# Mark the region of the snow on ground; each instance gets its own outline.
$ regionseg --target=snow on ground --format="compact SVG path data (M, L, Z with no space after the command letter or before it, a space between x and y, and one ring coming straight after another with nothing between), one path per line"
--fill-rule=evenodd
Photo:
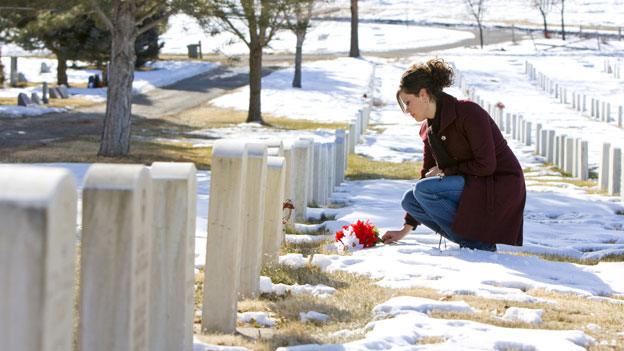
M543 309L530 309L526 308L510 307L505 312L502 319L513 322L517 321L526 323L531 324L538 324L542 322Z
M357 109L352 108L364 103L363 95L366 93L372 70L371 62L365 59L341 58L336 60L308 62L302 67L302 89L292 89L291 84L294 72L293 68L279 70L262 79L262 100L263 112L270 113L274 115L298 119L310 119L318 121L332 121L339 122L354 118ZM246 105L240 102L248 101L250 87L246 86L233 93L227 94L212 100L213 104L220 107L244 109Z
M377 24L359 23L359 35L360 50L368 52L375 52L411 48L415 48L454 43L475 37L471 32L440 28L431 28L423 26L384 24ZM195 19L183 14L178 14L169 19L169 28L159 39L164 42L163 53L182 54L187 54L187 45L201 43L203 53L215 52L231 55L247 54L249 50L247 46L232 34L225 32L212 36L201 28ZM311 53L319 54L326 53L349 52L350 28L350 23L342 21L312 21L304 42L303 49L304 54ZM291 31L280 31L270 43L265 52L295 52L296 38Z
M267 312L242 312L244 313L239 313L237 318L239 322L246 323L256 323L266 327L274 327L278 322L273 318L271 318Z
M176 82L214 69L217 65L213 63L205 62L181 61L159 61L148 65L149 71L135 71L133 86L134 94L144 93L157 87L167 86ZM42 58L20 57L18 61L18 71L25 74L27 81L41 83L46 81L53 86L56 81L56 60ZM13 117L38 115L49 112L56 112L49 109L12 106L0 106L0 115L6 115ZM71 96L100 101L106 100L107 88L90 89L82 88L69 88ZM101 77L101 71L88 69L75 69L69 68L67 72L69 84L86 84L90 75L99 74ZM0 89L0 97L7 98L16 98L20 92L30 96L32 92L37 92L41 97L42 91L41 85L36 87ZM51 69L50 73L40 73L41 63L48 65ZM5 56L1 58L5 67L10 67L10 58Z
M464 0L446 0L443 7L439 1L431 0L414 1L410 0L360 0L358 6L360 18L365 19L386 19L409 20L455 24L453 23L472 24L475 22ZM620 0L595 0L591 1L577 0L567 0L565 4L565 20L567 30L578 30L580 25L584 26L587 32L587 26L624 26L624 2ZM542 18L538 10L530 6L530 2L519 0L508 0L506 1L491 1L486 3L483 21L485 25L501 24L508 25L514 24L524 26L528 24L536 28L542 28ZM560 30L560 4L555 4L547 14L549 30ZM338 7L342 9L337 15L349 16L350 1L346 0L339 0L331 3L330 7Z
M327 321L329 318L329 316L325 314L314 311L310 311L306 312L300 312L299 316L301 321L304 322L316 321L323 322Z
M506 328L465 320L450 320L433 318L424 313L413 311L408 311L393 318L374 321L366 326L367 333L364 339L338 345L320 345L316 344L277 348L281 351L332 351L365 350L512 350L583 350L594 343L594 339L581 331L571 330L550 330ZM418 340L431 337L443 339L440 343L417 345Z

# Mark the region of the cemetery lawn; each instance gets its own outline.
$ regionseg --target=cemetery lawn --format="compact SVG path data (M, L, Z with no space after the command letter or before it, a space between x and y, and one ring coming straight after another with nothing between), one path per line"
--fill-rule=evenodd
M348 160L348 168L345 175L347 179L352 180L379 179L419 179L422 166L422 162L407 161L398 163L394 162L379 161L356 154L350 154Z
M93 100L76 97L71 97L67 99L50 99L48 104L43 106L47 107L66 108L73 109L83 107L88 107L96 105L102 103ZM0 97L0 105L9 106L15 106L17 102L17 98L12 98Z
M624 313L624 304L618 305L601 301L593 301L577 295L562 294L535 289L526 292L532 296L549 300L555 303L526 303L463 295L445 295L428 288L393 289L380 287L375 281L364 276L339 271L328 273L315 266L296 268L281 265L263 268L262 275L270 277L274 283L293 284L329 285L338 290L324 300L307 294L278 296L274 294L263 294L258 298L241 301L238 305L239 312L258 311L267 312L279 322L269 338L252 339L239 334L235 336L212 335L195 335L204 343L247 347L254 350L272 350L281 346L316 343L342 343L362 339L367 331L364 327L372 320L371 311L376 305L398 296L411 296L443 301L464 301L474 308L475 313L447 312L434 311L429 313L432 318L469 320L506 328L515 328L557 330L582 330L599 341L588 350L599 350L614 349L600 344L601 340L618 340L621 326L620 318ZM501 320L500 315L510 306L543 309L542 321L539 325ZM299 312L315 311L329 315L329 320L325 322L300 322ZM417 344L438 343L445 340L437 338L425 338ZM345 330L350 332L350 336L339 335L334 333ZM304 252L314 248L307 243ZM602 328L591 328L592 324L600 325ZM291 243L286 251L293 252ZM199 298L195 307L200 310ZM319 244L319 250L326 244Z
M134 139L131 144L131 153L125 157L107 157L97 156L100 140L96 137L84 137L76 139L52 142L43 146L15 149L8 151L0 151L0 161L11 163L48 163L59 162L82 163L136 163L148 165L156 161L171 162L194 162L198 169L209 169L212 149L211 147L193 147L190 143L163 141L145 141Z

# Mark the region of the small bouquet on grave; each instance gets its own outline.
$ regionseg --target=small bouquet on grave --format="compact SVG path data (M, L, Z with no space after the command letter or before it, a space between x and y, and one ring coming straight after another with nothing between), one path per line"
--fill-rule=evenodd
M337 231L335 237L336 242L335 245L340 254L350 251L355 251L363 248L367 248L375 246L378 243L382 242L377 228L367 220L365 221L359 220L356 222L342 227L342 230Z

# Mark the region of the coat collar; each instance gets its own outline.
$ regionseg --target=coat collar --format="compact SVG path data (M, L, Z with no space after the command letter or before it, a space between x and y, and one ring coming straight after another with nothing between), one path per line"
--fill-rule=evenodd
M457 99L449 94L442 92L439 98L441 107L440 119L440 128L439 132L441 132L447 127L454 122L457 116L456 109Z
M442 92L439 98L439 102L438 106L442 107L438 118L440 118L440 128L438 134L445 130L457 117L456 109L456 105L458 100L454 97L446 93ZM421 124L421 128L419 133L422 139L426 141L427 137L428 124L426 121Z

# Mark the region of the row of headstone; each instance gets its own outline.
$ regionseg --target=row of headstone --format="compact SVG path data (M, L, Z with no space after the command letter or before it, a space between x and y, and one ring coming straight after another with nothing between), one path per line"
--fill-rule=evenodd
M42 97L40 98L38 92L32 92L30 97L24 93L19 93L17 99L17 106L21 106L26 107L46 104L49 102L48 97L49 93L50 98L57 99L64 99L69 98L70 94L68 89L65 85L61 85L57 87L48 88L47 82L44 82L42 88Z
M563 135L557 137L554 130L547 130L542 128L542 124L537 124L534 133L532 121L526 121L522 114L505 112L506 107L501 102L494 104L486 101L476 94L475 89L467 86L461 74L457 73L462 90L474 101L480 105L487 111L501 131L510 138L519 142L526 146L535 145L535 153L544 157L546 162L553 164L573 178L588 180L588 142L578 138L567 137Z
M263 264L276 263L283 236L282 228L307 219L306 208L310 205L327 205L334 186L343 182L346 152L345 136L344 131L337 131L335 140L331 142L319 142L309 139L261 142L250 142L235 140L219 140L214 144L211 165L211 182L205 269L205 277L202 316L202 331L231 333L235 331L237 304L238 299L258 296L259 290L260 270ZM285 219L282 211L288 201L294 205L294 214Z
M561 104L571 105L574 110L593 119L608 123L615 122L619 128L624 128L624 105L618 105L617 111L612 111L611 103L594 97L588 97L584 92L570 91L543 73L538 71L531 63L525 60L525 72L531 81L536 81L538 85L543 91L559 100Z
M194 252L196 188L195 166L191 164L154 163L150 169L142 165L119 165L95 164L90 167L85 177L82 195L82 229L79 251L80 278L75 280L77 204L77 188L72 174L65 169L12 165L0 165L0 221L4 224L0 230L0 280L6 283L0 293L0 350L71 350L74 324L73 291L79 286L78 350L192 350L194 291Z
M605 59L603 65L603 72L609 74L614 78L619 79L621 79L621 63L619 60L614 62L612 62L609 60Z
M603 143L601 154L601 159L599 171L599 183L601 190L606 192L610 195L624 195L624 178L622 175L622 165L624 162L622 150L620 147L614 147L609 143Z

